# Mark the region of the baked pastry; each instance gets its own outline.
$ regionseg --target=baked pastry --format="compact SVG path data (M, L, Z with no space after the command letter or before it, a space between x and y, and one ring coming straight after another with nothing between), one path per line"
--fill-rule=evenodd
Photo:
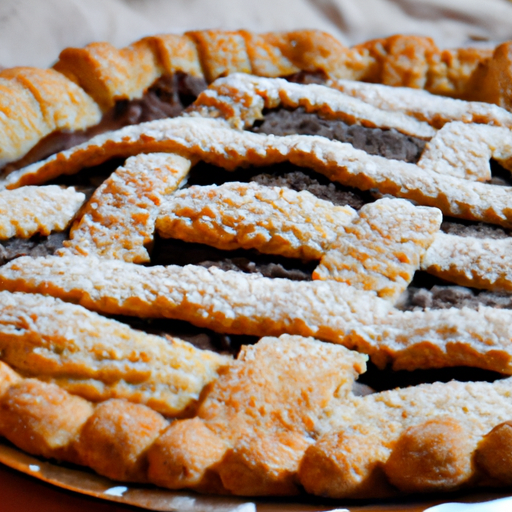
M40 204L9 214L10 224L21 226L4 234L5 265L0 266L0 434L27 452L85 465L115 480L155 483L168 488L241 495L291 495L304 492L335 498L375 497L510 483L510 457L497 457L496 445L509 455L510 378L512 374L511 279L507 261L512 214L509 206L512 114L495 105L434 96L428 92L346 80L352 78L386 82L401 72L403 84L436 89L453 82L452 96L465 96L477 71L493 62L489 52L440 52L421 39L397 37L335 52L330 37L308 31L282 35L208 32L145 39L118 53L104 44L63 52L56 69L82 88L103 112L141 96L164 72L178 80L188 80L181 72L213 82L180 117L155 121L97 135L82 144L6 174L0 185L7 202L17 194ZM64 212L42 221L40 211L64 200L70 201ZM355 382L369 358L374 392ZM325 85L249 75L294 75L294 80L309 81L320 69ZM414 50L408 76L397 57ZM443 384L433 370L463 381ZM227 40L235 46L231 55L220 52ZM63 233L57 244L49 239L56 228ZM19 241L32 235L30 252ZM412 377L427 383L405 387ZM394 391L396 375L404 380Z
M180 114L208 84L219 77L238 72L270 77L284 77L301 82L324 82L330 79L345 79L424 89L435 94L494 103L510 111L508 84L510 80L509 42L502 44L494 50L463 48L452 50L439 50L430 38L399 35L371 41L348 48L327 33L311 30L278 33L256 34L245 31L230 32L206 30L177 35L170 34L148 37L119 50L107 43L93 43L84 48L66 48L52 69L14 68L0 71L0 110L8 115L2 121L3 138L0 142L0 167L5 174L84 141L99 133L124 126Z

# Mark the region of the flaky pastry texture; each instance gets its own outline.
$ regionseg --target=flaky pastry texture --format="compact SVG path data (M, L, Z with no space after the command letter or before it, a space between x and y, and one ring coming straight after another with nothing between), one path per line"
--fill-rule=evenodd
M330 202L319 199L307 191L297 192L287 188L267 187L253 183L230 182L219 186L198 186L179 191L167 198L160 209L155 228L161 236L207 244L221 249L230 250L239 248L256 249L261 252L303 259L319 259L343 231L343 226L349 223L357 214L350 206L335 206Z
M512 373L512 311L486 307L475 311L468 308L404 312L394 308L392 303L369 292L333 280L294 281L197 266L161 266L145 267L117 260L100 260L95 257L57 256L42 258L19 258L0 268L0 286L6 290L50 294L63 300L79 303L87 308L108 314L118 314L154 318L172 318L186 321L224 333L260 335L279 335L285 333L316 337L367 353L379 367L392 361L394 369L408 369L465 365Z
M85 195L71 187L63 188L53 185L38 187L25 187L11 191L5 190L0 192L0 240L6 240L13 237L28 238L36 234L48 235L53 231L63 231L70 225L85 200Z
M64 131L81 131L99 124L103 113L112 112L118 102L140 99L159 78L181 74L203 78L209 83L220 77L235 73L247 73L267 77L288 77L301 72L309 73L322 79L362 81L427 90L433 94L497 104L506 109L511 110L509 85L512 66L509 54L510 41L499 45L494 50L469 48L439 50L430 38L400 35L370 41L348 48L327 33L311 30L257 34L246 31L201 30L182 34L164 34L146 37L120 50L105 42L94 42L83 48L66 48L52 69L18 68L3 70L0 74L0 111L6 115L0 140L0 166L19 160L47 136Z
M511 378L491 383L439 383L358 396L351 391L358 374L365 371L364 356L339 346L326 344L314 339L285 335L278 338L264 338L253 346L244 348L238 358L206 390L196 417L168 423L163 416L143 405L120 399L110 399L97 405L71 394L54 384L21 376L0 361L0 432L17 446L31 453L87 465L99 473L117 480L155 483L169 488L244 495L291 495L299 493L302 485L309 493L332 498L393 496L398 490L408 492L428 492L507 482L510 471L511 449L509 431Z
M425 88L435 93L471 99L471 84L483 84L495 103L503 102L503 92L490 85L489 76L497 77L490 51L439 51L430 40L398 36L345 49L328 35L312 31L258 35L245 32L195 31L182 36L152 36L121 50L102 43L64 51L54 69L40 73L7 71L0 79L11 80L28 106L19 123L31 123L30 108L39 109L49 128L35 127L39 136L71 127L64 121L73 111L65 94L63 113L32 86L39 75L87 92L76 99L105 114L120 101L140 99L159 77L185 73L211 81L228 74L204 93L185 118L154 122L101 135L77 147L10 174L1 183L6 198L44 188L31 186L119 157L130 157L100 186L79 213L64 248L55 257L20 258L0 268L0 433L28 452L81 464L115 480L155 483L170 488L242 495L291 495L303 491L332 498L385 496L395 493L452 490L476 484L505 483L512 469L510 379L487 383L438 383L359 396L352 391L368 355L379 368L410 369L467 365L512 375L512 312L488 307L404 312L393 305L420 268L462 284L507 290L506 243L471 245L459 237L438 233L442 214L512 227L511 188L490 185L490 157L512 168L511 114L493 105L436 97L423 91L405 91L375 84L351 84L346 78ZM269 136L242 131L263 117L264 108L297 108L364 126L390 128L428 141L417 165L370 155L347 144L312 136ZM286 162L312 168L339 183L415 201L385 197L355 212L314 198L310 193L237 183L177 191L198 159L228 170ZM296 282L194 266L141 266L149 261L155 226L159 234L212 245L223 250L243 248L320 261L311 282ZM195 348L184 342L143 333L98 314L177 319L227 334L268 336L241 351L236 360ZM250 77L248 73L282 77L303 71L323 76L333 88ZM495 252L480 260L481 248ZM508 72L500 68L499 88ZM457 250L466 260L457 264Z
M152 241L156 217L163 198L176 190L189 171L191 162L177 155L153 153L149 155L138 155L127 160L125 165L117 169L95 192L72 227L69 240L65 241L61 254L97 255L102 257L119 259L141 263L149 261L149 255L146 248Z
M94 401L103 401L109 398L124 398L136 403L142 403L168 416L180 415L193 409L204 386L216 378L218 370L229 363L230 358L212 352L202 351L179 339L167 339L135 330L122 323L114 321L75 305L41 295L0 293L0 341L1 359L23 375L54 383L73 393Z
M334 141L318 136L292 135L280 137L233 130L225 121L193 117L155 121L142 125L126 127L120 130L95 137L88 142L10 174L0 185L11 190L23 185L41 183L63 174L72 174L85 166L97 165L113 157L126 157L143 152L174 152L187 158L199 159L230 170L249 165L259 166L287 162L314 169L334 181L365 190L376 188L382 193L413 200L422 205L438 207L446 215L497 224L507 227L512 226L512 212L510 208L511 187L499 187L437 172L432 169L423 169L420 162L416 165L372 155L354 148L351 144ZM503 158L508 158L510 131L500 127L483 127L496 130L498 137L496 152L503 150ZM485 169L489 167L488 154L483 153L478 160Z

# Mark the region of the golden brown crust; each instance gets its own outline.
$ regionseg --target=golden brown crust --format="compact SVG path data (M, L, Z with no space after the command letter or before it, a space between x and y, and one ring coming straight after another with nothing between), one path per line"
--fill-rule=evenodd
M82 427L79 438L74 447L77 452L81 463L114 480L144 482L147 478L148 465L146 452L168 424L164 417L144 405L131 403L125 400L111 399L98 405Z
M228 445L224 440L207 427L201 419L196 417L189 420L173 422L169 427L157 440L148 452L149 469L148 470L149 480L157 485L171 489L193 488L200 491L222 493L223 491L220 479L213 468L225 455Z
M297 476L307 492L319 496L362 498L370 496L375 497L383 497L394 494L394 490L390 486L383 471L381 461L377 457L369 458L367 454L382 451L380 440L354 432L336 430L323 436L306 450L300 464Z
M222 481L236 494L289 494L298 492L294 479L300 457L311 441L305 434L314 433L319 415L335 394L341 397L348 394L355 375L364 369L364 356L317 340L285 336L279 339L265 338L253 347L245 347L236 364L225 372L207 392L198 417L173 423L164 431L167 424L163 417L145 407L122 400L109 400L95 407L81 398L75 397L53 384L45 384L31 378L12 382L0 398L2 413L0 432L13 442L29 452L91 465L96 471L109 477L127 480L146 481L146 472L150 481L174 488L192 487L201 490L224 492ZM241 480L247 479L241 489L235 483L239 467L247 469ZM23 423L24 429L12 428ZM252 450L251 445L257 445L260 449Z
M391 483L401 490L407 492L430 492L434 491L453 490L467 483L474 475L474 469L472 461L472 453L475 448L465 426L451 417L430 419L418 425L410 427L403 432L397 441L385 465L384 469Z
M69 48L62 51L59 57L59 61L54 65L54 69L82 87L101 107L104 112L113 107L117 100L129 99L141 97L143 93L163 72L155 56L151 39L143 39L125 48L118 50L108 43L93 43L82 49L76 48Z
M491 476L498 480L510 457L509 433L502 434L505 418L512 416L510 400L511 379L487 383L441 383L399 389L358 397L351 390L356 375L365 369L361 354L311 339L283 336L279 339L262 339L256 346L244 348L238 360L207 389L197 417L174 422L168 428L164 418L143 406L120 400L111 400L95 406L55 386L32 379L10 378L0 398L1 417L0 432L18 446L32 453L90 465L101 474L130 481L148 481L171 488L190 488L202 491L243 495L289 495L299 493L299 482L310 492L331 498L388 496L394 494L392 484L405 491L453 490L471 484L488 483ZM496 472L487 468L482 456L492 461L499 458L503 461ZM473 463L475 449L480 471ZM3 371L4 363L0 363L1 376L13 371Z
M27 452L50 458L56 458L74 462L79 462L76 453L72 446L73 441L93 411L93 404L79 397L71 395L55 384L45 383L35 379L25 379L16 382L7 389L0 399L0 432L12 442Z
M60 250L59 254L97 255L104 258L114 258L139 263L148 262L150 258L146 248L153 240L153 235L157 213L164 197L176 190L189 171L191 162L177 155L153 153L149 155L138 155L127 160L124 166L118 168L95 192L72 227L69 240L64 242L64 249Z
M198 50L194 42L193 38L188 35L166 34L160 34L162 35L150 36L142 40L148 42L153 45L159 62L167 74L184 73L192 76L199 77L203 76Z
M475 455L476 464L493 479L501 484L512 485L512 421L508 421L495 426L479 443Z
M14 68L0 71L0 129L0 167L21 157L31 149L44 137L56 131L79 131L100 121L101 111L93 100L82 89L59 73L53 70L43 70L32 68Z
M497 224L507 227L512 226L512 210L510 206L511 187L499 187L421 168L421 161L416 165L367 154L349 144L309 135L291 135L282 137L232 130L225 121L195 117L159 120L143 125L125 127L120 130L95 137L86 143L15 172L0 184L8 189L25 185L44 182L60 175L75 173L84 166L97 165L113 157L125 157L144 152L158 151L173 152L192 159L199 159L230 170L251 165L260 166L289 161L303 167L309 167L335 181L364 190L376 188L382 193L413 200L422 205L438 207L445 215ZM474 129L479 133L483 128L487 133L481 145L486 151L478 153L477 163L488 168L489 133L494 131L500 138L496 147L507 155L511 153L510 131L504 128L475 125Z
M364 368L364 357L341 347L325 344L312 339L284 335L279 338L263 338L255 346L245 347L235 363L209 388L198 412L198 418L176 422L167 430L165 444L161 447L157 444L153 447L150 461L163 461L156 452L162 448L170 454L174 445L178 455L171 455L172 464L165 468L159 463L159 475L166 470L158 482L173 488L178 485L195 488L204 486L206 481L213 484L211 473L217 473L222 481L221 492L226 489L240 495L296 494L299 490L294 479L300 459L311 440L307 437L315 432L319 414L330 402L335 394L342 397L350 392L351 382L355 375ZM204 435L205 427L211 432L205 435L206 445L198 445L196 440ZM150 464L150 474L155 471Z
M362 80L370 82L396 86L403 86L415 88L424 88L427 80L427 74L434 54L439 52L432 39L423 37L415 36L394 35L387 38L375 39L355 46L355 48L368 54L371 63L367 68Z
M395 309L391 303L375 295L335 281L295 281L267 278L256 275L190 265L184 266L146 267L117 260L99 260L94 257L19 258L0 268L0 286L11 291L49 294L103 313L178 319L225 333L260 335L279 335L284 333L317 337L353 348L369 355L380 368L391 362L396 370L467 365L512 374L512 311L485 307L475 311L468 308L405 312Z
M474 72L469 78L466 88L461 95L462 98L493 103L510 111L512 107L511 96L512 58L511 52L512 48L511 42L506 42L497 46L491 56L479 62Z
M0 344L2 351L2 359L25 376L37 376L43 380L57 383L63 388L94 401L99 401L111 398L126 398L136 403L141 403L168 415L180 415L194 407L204 386L216 378L218 370L230 361L229 357L206 351L202 351L179 339L166 339L132 329L126 325L93 313L79 306L62 302L43 295L0 293Z
M243 30L231 32L209 30L191 32L184 35L158 35L145 38L119 50L107 43L93 43L84 48L68 48L62 52L53 70L40 70L31 68L4 70L0 75L8 80L5 91L7 96L18 95L17 112L12 112L3 132L13 134L0 144L5 156L0 152L0 165L20 159L46 135L59 130L80 130L98 123L100 115L99 105L103 111L110 109L118 100L139 98L163 74L185 73L204 77L209 81L236 71L270 77L285 76L300 71L319 73L331 79L359 80L426 89L436 94L494 103L509 109L510 60L508 43L498 46L495 51L471 49L439 50L429 38L397 35L347 48L327 33L311 30L254 34ZM57 117L68 118L66 126L49 124L41 119L49 108L53 108ZM29 100L13 81L19 79L30 92ZM10 111L8 98L0 101L0 111ZM46 101L58 92L59 102ZM26 111L22 114L22 101Z
M479 440L496 425L508 419L512 413L512 406L509 398L512 381L507 379L493 383L479 382L453 382L415 386L376 393L361 397L352 396L343 401L334 401L326 409L325 431L307 451L301 463L299 478L310 490L332 498L359 497L367 490L366 497L374 494L382 496L389 492L382 469L388 478L402 490L420 492L453 489L487 480L472 462ZM350 445L346 447L345 438Z
M193 39L198 50L200 60L202 64L203 72L207 82L213 82L216 78L237 72L248 73L252 72L251 64L247 52L245 40L241 32L229 32L217 30L190 31L186 34Z
M55 386L56 381L77 394L99 382L69 382L70 367L61 332L66 325L66 343L82 345L84 331L100 323L97 316L70 305L58 305L55 315L63 322L49 335L38 322L36 307L13 309L11 303L1 311L3 358L30 376L32 363L43 372L60 367L49 383L22 378L0 363L0 433L30 452L86 464L110 478L153 482L169 487L245 495L292 495L303 485L310 492L332 497L385 496L393 485L405 492L451 490L482 478L503 482L510 465L506 460L495 464L495 446L509 453L507 425L494 429L477 449L478 471L472 462L478 440L497 423L512 417L509 379L490 385L451 383L357 397L351 391L351 383L364 364L362 356L316 341L286 335L242 350L241 357L205 390L196 418L171 423L147 407L115 399L95 406ZM370 293L363 294L337 283L296 285L193 269L155 268L65 256L46 260L22 259L2 269L2 287L54 294L109 313L174 316L229 332L313 334L370 353L379 367L393 361L395 369L466 364L512 373L512 333L510 313L489 309L401 313ZM208 79L237 71L248 72L258 66L273 73L303 69L341 78L366 75L366 79L452 91L454 95L469 93L464 81L488 79L488 54L455 52L441 56L431 41L401 36L372 42L349 51L314 31L256 37L246 32L205 31L176 36L147 38L119 51L99 44L78 55L76 70L71 50L59 64L72 80L85 83L91 74L90 92L107 110L119 99L137 98L160 74L179 72L188 61L190 74L205 73ZM201 157L228 167L279 161L286 155L296 163L317 165L329 176L363 188L378 184L382 190L441 205L445 212L512 226L507 188L489 195L487 186L469 181L489 179L484 164L491 155L507 165L512 153L508 128L451 123L436 133L417 167L390 164L311 138L294 138L276 144L258 143L264 138L231 133L222 123L198 122L198 131L187 121L176 123L175 132L149 126L148 132L124 131L118 139L101 138L66 168L66 155L55 158L45 178L109 155L156 150L177 151L170 160ZM102 203L101 228L121 219L125 232L110 256L119 257L130 242L129 232L144 218L132 259L136 260L151 237L156 211L168 182L132 187L131 174L119 188L109 183L92 201ZM41 120L62 115L44 106L44 94L32 91L23 74L27 105L40 109ZM509 120L488 108L482 118L475 108L472 121L510 125ZM117 355L130 348L136 333L116 333L130 341L106 347ZM141 211L122 210L142 192L145 201ZM221 126L223 136L209 138L208 127ZM397 251L397 257L419 263L419 256ZM30 173L12 178L12 186L33 178ZM9 341L23 329L22 342L14 348ZM410 281L414 270L393 269ZM103 323L98 330L106 338L111 324ZM476 156L468 168L466 156L468 147ZM83 232L78 227L74 241L78 250ZM126 366L141 364L130 352ZM99 245L114 232L108 231L92 244ZM85 373L92 374L100 363L94 360ZM103 372L109 378L119 369L115 365ZM36 294L30 300L58 303ZM432 240L434 229L428 230L424 249ZM16 315L23 317L19 327L11 328ZM438 129L442 123L439 117L428 121ZM113 392L99 397L119 396L116 383ZM498 102L504 91L492 89ZM267 55L272 63L266 68L262 61ZM143 71L133 70L139 60ZM131 387L130 376L121 376Z

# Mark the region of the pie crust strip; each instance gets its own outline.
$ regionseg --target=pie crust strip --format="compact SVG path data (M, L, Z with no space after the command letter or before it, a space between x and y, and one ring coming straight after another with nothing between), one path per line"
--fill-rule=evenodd
M298 193L290 189L233 182L219 186L193 187L179 191L163 200L156 223L156 229L160 236L182 239L188 242L203 243L225 250L243 248L298 258L320 259L320 263L313 273L313 279L334 279L363 289L376 291L379 296L394 301L410 282L418 268L456 284L490 290L512 291L511 260L512 244L509 240L481 239L451 235L439 231L441 216L439 210L433 208L415 207L405 200L382 199L364 206L358 213L347 207L325 206L321 200L313 199L309 193Z
M117 260L99 260L94 257L66 257L19 258L0 268L0 287L6 290L48 294L106 314L118 314L154 318L175 318L225 333L257 335L280 335L284 333L316 337L367 353L380 368L392 361L394 369L408 369L466 365L512 374L512 311L483 308L477 311L466 308L404 312L395 309L389 301L378 298L373 292L365 292L335 281L292 281L285 279L272 279L250 274L196 266L145 267Z
M268 187L252 183L231 182L218 186L195 186L176 192L165 199L160 209L156 223L156 229L160 236L167 238L176 238L189 242L204 243L223 250L244 249L256 249L261 252L308 260L320 258L330 245L343 231L343 227L358 214L350 207L335 206L330 202L319 199L307 191L297 192L288 188Z
M58 72L50 69L46 70L31 68L19 67L0 71L0 142L0 167L23 156L43 138L56 131L79 131L98 123L101 118L101 111L93 99L86 94L84 90Z
M61 254L97 255L104 258L121 259L138 263L148 262L150 258L145 246L152 242L156 217L164 196L173 193L188 173L192 162L177 155L152 153L148 155L144 154L129 158L124 165L116 170L95 192L72 227L69 240L65 241Z
M491 239L456 236L443 233L438 233L433 243L428 249L422 259L421 268L432 274L460 285L499 291L512 291L512 263L511 258L512 242L509 238L503 239Z
M434 240L442 221L442 214L438 209L426 207L416 207L406 200L385 198L363 206L351 223L346 225L344 230L324 253L319 264L313 273L313 279L332 279L346 283L359 289L376 292L379 297L395 301L411 282L426 250Z
M0 191L0 239L5 240L13 237L28 238L36 234L48 235L53 231L62 231L68 227L85 200L85 195L71 187L65 188L53 185L39 187L31 186L13 190Z
M190 242L203 243L225 250L244 248L296 258L321 260L313 275L313 279L335 279L364 290L374 290L381 297L395 301L412 279L426 249L432 243L442 221L442 214L438 209L414 206L403 199L382 199L363 207L357 214L352 208L334 206L329 202L321 201L305 191L298 193L289 189L234 182L218 186L192 187L174 194L165 201L157 220L156 229L161 236L181 239Z
M482 125L463 119L465 123L456 118L448 121L441 127L441 131L420 129L411 127L411 118L406 115L397 115L395 110L372 110L367 103L351 103L344 95L338 96L332 89L318 85L301 85L290 83L282 79L269 79L236 74L218 80L199 96L188 112L206 117L225 118L234 128L241 129L251 127L256 120L263 119L263 108L275 108L281 106L288 108L304 107L308 112L316 112L323 117L340 119L350 124L354 123L386 129L393 128L409 135L430 139L417 164L423 169L473 180L486 181L491 179L489 160L492 156L506 168L512 168L512 136L509 127L500 128ZM464 112L476 109L472 104L468 103L463 108ZM389 96L394 97L395 93L392 89ZM433 97L430 101L437 103L437 98Z
M439 207L446 215L498 224L508 227L512 226L512 213L510 207L512 188L474 182L425 170L415 165L370 155L347 144L327 140L323 137L298 135L282 137L269 136L232 130L221 120L194 118L179 118L158 121L129 127L93 138L89 142L12 173L3 183L4 188L16 188L23 185L41 183L60 175L75 173L84 166L94 166L114 157L127 156L144 152L175 152L188 158L196 158L232 170L239 166L256 165L266 165L285 161L312 168L333 180L365 190L377 188L383 193L414 200L422 205Z
M179 339L167 339L135 330L124 324L104 317L79 306L62 302L58 299L35 294L11 293L3 291L0 295L0 341L1 359L23 375L55 383L72 393L94 401L103 401L109 398L125 398L133 402L142 403L166 415L176 416L193 409L204 386L217 377L219 368L230 363L230 358L212 352L200 350Z
M427 124L409 116L380 109L351 96L321 85L312 84L308 85L296 84L280 78L269 79L239 73L217 80L205 91L201 93L187 112L192 112L204 117L221 117L229 121L234 128L241 129L251 127L256 120L263 119L263 110L280 107L296 109L303 106L307 112L314 112L323 117L342 120L350 124L355 123L370 127L393 128L405 134L427 139L433 137L437 131Z
M327 81L328 86L359 99L380 109L395 112L401 112L407 115L428 123L437 128L441 128L444 124L454 121L483 124L512 128L512 114L499 106L478 101L466 101L459 99L445 97L415 88L391 86L373 83L359 82L351 80L334 80Z

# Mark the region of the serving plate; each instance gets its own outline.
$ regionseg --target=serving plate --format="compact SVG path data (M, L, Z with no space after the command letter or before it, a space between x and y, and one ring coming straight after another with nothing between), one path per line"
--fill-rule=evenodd
M340 501L309 498L304 496L279 499L244 499L228 496L208 496L190 492L172 491L151 486L115 482L80 467L58 464L26 454L4 440L0 440L0 463L23 474L11 472L5 467L0 466L0 511L5 512L15 512L57 510L52 504L55 499L55 506L62 505L57 511L64 510L84 511L107 512L142 509L166 512L367 512L389 512L393 511L420 512L441 503L451 502L476 503L507 497L510 493L488 491L473 493L460 493L445 495L431 495L418 498L410 498L364 501L344 500ZM42 500L32 495L34 505L38 505L37 510L32 504L32 500L20 500L13 509L8 498L10 493L16 493L18 486L26 499L29 494L44 491L46 497ZM49 483L53 487L41 487L40 482Z

